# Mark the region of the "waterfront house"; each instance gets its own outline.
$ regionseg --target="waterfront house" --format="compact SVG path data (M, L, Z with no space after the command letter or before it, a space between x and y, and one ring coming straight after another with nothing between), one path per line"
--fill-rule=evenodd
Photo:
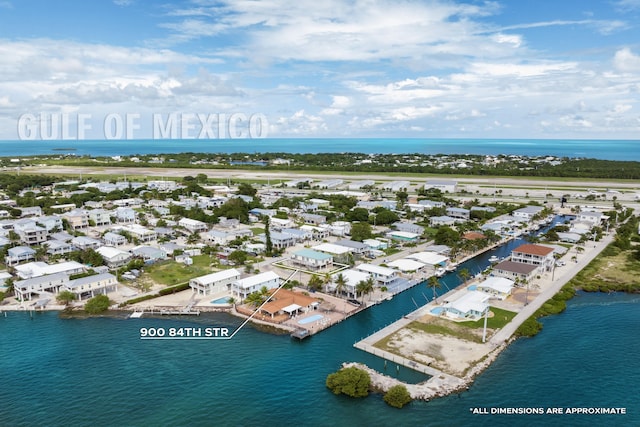
M231 284L231 288L233 295L243 300L246 299L249 294L261 290L264 286L268 289L277 288L280 286L280 277L275 273L271 271L268 271L242 279L237 280Z
M523 244L512 250L511 261L521 263L539 266L539 271L541 272L550 270L554 263L554 256L553 258L554 249L550 247L532 244Z
M434 270L440 267L446 267L450 259L446 256L433 252L422 251L422 252L411 253L405 257L409 259L413 259L429 266Z
M444 315L457 319L464 319L477 320L486 314L490 307L487 301L489 300L490 296L482 292L470 291L465 289L455 293L447 299L442 307Z
M604 215L600 212L590 211L584 211L578 213L576 217L576 221L590 224L592 226L599 226L603 219L608 219L608 217Z
M317 270L331 267L333 264L333 257L329 254L310 249L304 249L293 252L291 259L291 262L295 265L300 265L308 269Z
M32 299L33 294L44 296L51 293L55 294L59 293L61 287L69 283L69 278L67 274L63 273L57 273L55 274L45 275L17 281L14 284L14 291L17 299L22 302Z
M60 290L66 290L76 294L76 299L81 301L85 298L91 298L97 295L104 294L117 291L117 287L118 283L116 278L113 274L107 273L103 273L95 275L69 280L67 283L63 284Z
M7 266L14 266L20 263L30 261L35 259L35 255L36 251L28 246L15 246L7 250L7 254L5 260Z
M212 295L230 291L231 284L239 280L241 275L239 271L234 268L220 271L192 279L189 281L189 285L195 293L203 295Z
M394 269L372 264L364 263L356 266L355 269L362 272L369 274L374 278L379 285L384 286L388 286L392 282L397 279L397 271Z
M371 276L369 273L354 269L347 269L331 275L331 282L327 286L327 290L330 292L336 292L336 283L338 278L341 274L344 281L344 285L341 292L349 295L353 297L357 297L356 288L358 283L367 281Z
M530 282L535 276L539 266L532 264L525 264L508 260L504 260L493 267L492 272L493 276L502 277L516 281L523 282Z
M540 206L527 206L516 210L512 212L512 216L517 219L523 221L531 221L535 215L539 214L544 208Z
M30 262L15 266L15 270L18 277L25 279L60 273L71 275L81 273L85 271L85 266L75 261L68 261L55 264L48 264L44 262Z
M285 289L281 289L276 292L273 288L271 291L271 300L262 306L260 311L274 319L279 316L286 315L285 319L293 316L301 312L304 313L316 309L320 304L319 300L303 294L301 293Z
M406 258L401 258L387 263L387 266L406 274L413 273L419 273L423 272L427 269L427 265L414 259Z
M494 298L503 300L507 298L511 293L514 286L514 281L506 278L502 277L491 276L476 285L476 287L479 292L484 292L490 295Z

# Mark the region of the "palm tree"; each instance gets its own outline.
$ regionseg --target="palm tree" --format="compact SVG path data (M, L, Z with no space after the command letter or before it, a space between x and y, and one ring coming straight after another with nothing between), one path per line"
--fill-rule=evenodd
M365 294L371 294L374 290L375 283L373 278L370 276L365 282L365 289L364 287Z
M470 272L467 268L463 268L458 273L463 282L463 283L468 281L467 280L471 277L471 273Z
M363 280L358 282L355 288L356 294L356 299L358 294L364 295L367 285L365 281Z
M442 285L439 280L436 276L430 276L428 280L428 286L432 288L433 289L434 299L437 304L437 296L436 289L441 288Z
M340 273L336 276L335 283L335 295L337 296L338 294L343 292L346 286L346 280L342 273Z

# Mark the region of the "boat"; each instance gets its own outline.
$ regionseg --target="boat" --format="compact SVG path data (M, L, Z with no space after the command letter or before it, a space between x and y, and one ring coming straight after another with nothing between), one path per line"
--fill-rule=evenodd
M487 260L491 263L496 263L500 261L499 257L498 257L495 255L492 256Z
M440 267L435 270L435 276L438 277L442 277L447 272L445 268Z

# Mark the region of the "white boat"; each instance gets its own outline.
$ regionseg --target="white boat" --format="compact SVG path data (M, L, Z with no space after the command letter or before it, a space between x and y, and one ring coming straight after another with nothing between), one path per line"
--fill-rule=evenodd
M444 268L440 267L435 270L435 276L437 277L441 277L447 272Z
M491 263L495 263L499 262L500 258L495 255L494 255L490 257L488 261Z

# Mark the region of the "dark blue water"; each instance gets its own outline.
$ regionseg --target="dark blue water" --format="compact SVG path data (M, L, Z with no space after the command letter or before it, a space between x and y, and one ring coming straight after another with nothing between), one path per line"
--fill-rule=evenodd
M270 139L186 140L145 140L75 141L71 140L55 141L0 141L0 156L57 155L70 153L78 155L106 156L190 152L215 153L244 153L277 152L293 153L348 152L371 153L399 153L496 155L505 154L536 156L581 157L614 160L625 160L640 161L640 141L634 140L537 140L515 139L449 139L357 138L352 139L340 138L321 139L311 138Z

